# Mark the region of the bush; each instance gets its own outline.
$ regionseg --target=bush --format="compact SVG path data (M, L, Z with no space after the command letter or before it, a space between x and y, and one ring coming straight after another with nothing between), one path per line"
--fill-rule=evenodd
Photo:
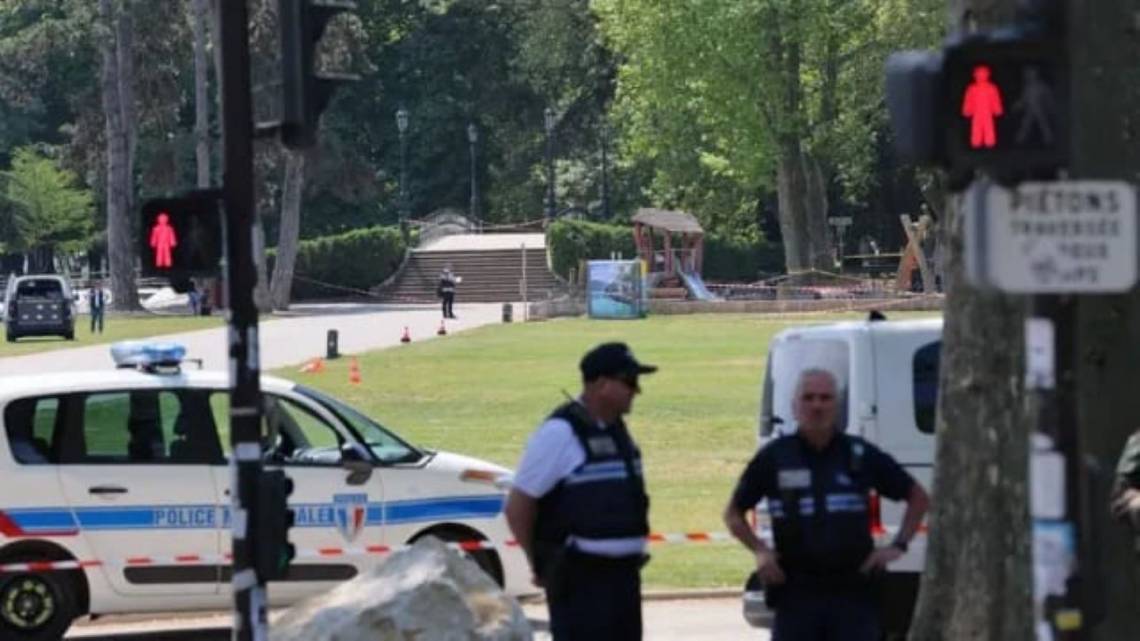
M547 237L553 270L564 278L568 277L571 269L577 268L581 260L607 259L614 253L619 253L628 260L637 256L632 230L629 226L612 225L580 221L557 221L550 226ZM763 276L782 273L784 266L783 246L762 240L756 241L740 239L716 234L707 234L705 240L703 275L707 280L727 282L751 282Z
M349 290L366 290L382 282L396 272L402 262L407 247L398 228L378 226L355 230L342 234L301 241L299 245L292 294L294 300L309 298L353 295ZM335 287L329 287L320 283L326 283Z
M634 259L637 255L631 227L580 221L560 220L550 225L547 235L547 239L553 271L564 278L569 278L570 270L578 268L581 260L608 259L614 253L620 253L625 259Z
M753 241L723 236L719 234L708 234L705 239L705 247L703 265L703 275L706 280L725 282L752 282L762 277L784 273L784 253L781 245L763 240Z

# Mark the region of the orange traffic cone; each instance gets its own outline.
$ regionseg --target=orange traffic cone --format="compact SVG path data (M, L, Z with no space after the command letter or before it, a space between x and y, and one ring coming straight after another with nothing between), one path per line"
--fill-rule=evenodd
M353 357L349 367L349 380L351 384L361 384L361 374L357 357Z
M401 343L411 343L411 338L409 330L407 326L405 326L402 334L400 340Z
M439 328L437 331L437 336L443 336L447 335L447 331L445 325L445 321L441 320Z

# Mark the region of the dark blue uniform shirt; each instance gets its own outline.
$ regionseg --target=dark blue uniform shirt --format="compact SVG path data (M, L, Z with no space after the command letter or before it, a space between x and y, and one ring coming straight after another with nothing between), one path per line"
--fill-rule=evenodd
M856 572L874 546L870 531L868 495L872 489L882 496L894 500L906 499L915 481L893 458L861 438L839 433L823 450L815 450L799 434L777 438L759 451L744 471L733 496L733 505L742 512L752 509L763 499L767 499L781 565L789 574L830 575Z

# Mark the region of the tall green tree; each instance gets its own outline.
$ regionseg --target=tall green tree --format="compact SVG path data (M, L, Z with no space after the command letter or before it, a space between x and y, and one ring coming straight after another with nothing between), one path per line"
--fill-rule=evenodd
M779 223L785 244L787 268L792 271L830 267L827 220L829 186L836 181L855 194L867 186L873 158L874 135L881 122L881 82L877 79L884 55L904 37L919 37L924 28L900 28L898 21L937 22L932 12L912 11L927 0L597 0L592 4L602 19L603 30L622 57L616 115L626 130L626 153L651 160L656 174L651 193L657 200L691 209L715 227L723 217L755 217L760 194L777 191Z
M0 219L0 228L6 231L0 242L0 251L20 252L28 256L31 269L36 272L53 271L53 260L58 253L66 254L84 250L90 241L93 228L91 192L79 185L75 174L58 167L56 161L31 147L16 149L12 157L11 169L0 173L4 186L4 197L9 205L5 219Z

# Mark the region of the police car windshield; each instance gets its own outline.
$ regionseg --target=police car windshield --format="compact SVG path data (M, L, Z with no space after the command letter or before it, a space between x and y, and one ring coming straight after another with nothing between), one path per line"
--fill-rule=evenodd
M367 445L381 462L387 464L412 463L421 460L424 455L422 451L402 440L363 414L340 401L320 391L303 386L297 386L295 390L323 405L351 429L361 441Z

